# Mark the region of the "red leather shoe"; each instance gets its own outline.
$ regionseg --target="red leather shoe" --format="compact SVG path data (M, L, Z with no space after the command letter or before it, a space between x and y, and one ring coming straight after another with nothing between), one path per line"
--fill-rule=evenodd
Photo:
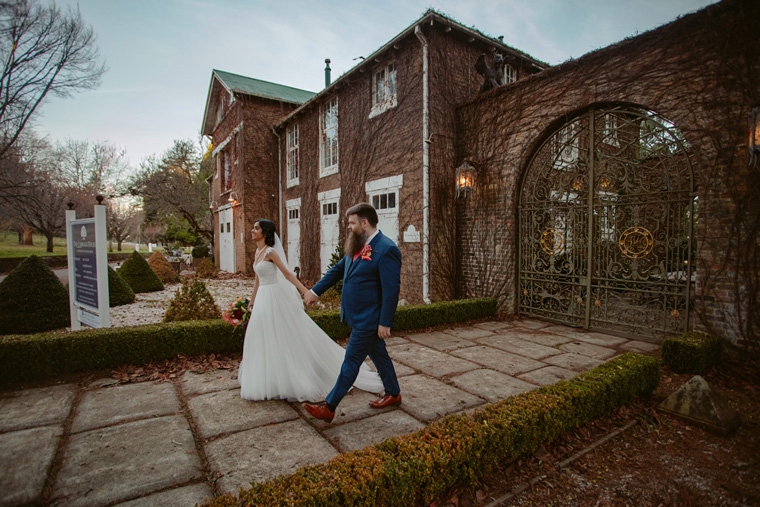
M370 407L378 409L384 408L390 406L395 406L401 404L401 396L400 394L397 396L391 396L387 395L380 399L370 402L369 405Z
M321 420L331 423L335 415L335 412L329 410L325 402L317 404L303 403L302 406L314 417Z

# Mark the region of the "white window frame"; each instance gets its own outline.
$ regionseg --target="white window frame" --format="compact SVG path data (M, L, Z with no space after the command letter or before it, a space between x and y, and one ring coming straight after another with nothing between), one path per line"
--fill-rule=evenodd
M393 62L376 71L373 75L372 84L372 107L368 118L372 118L388 110L397 106L397 95L398 85L396 64Z
M300 164L299 139L299 127L298 123L295 123L287 127L286 132L287 155L286 158L287 185L288 188L299 184L300 171L299 168Z
M620 143L618 137L618 119L617 115L610 113L606 113L604 117L603 142L612 146L620 147Z
M338 131L339 121L338 96L330 98L321 108L319 125L320 125L319 157L320 163L320 177L324 177L339 172L339 154Z
M517 79L517 71L512 65L508 64L504 64L503 69L503 83L508 84L514 83Z
M395 206L392 208L388 207L380 209L376 209L379 219L392 216L396 224L394 227L396 238L392 237L392 231L387 230L383 233L397 243L399 242L400 226L399 220L400 210L399 190L403 187L403 174L375 180L365 183L365 191L367 195L368 202L373 203L375 197L382 200L382 195L394 194Z
M577 126L574 122L566 125L553 136L552 143L552 154L554 161L553 166L560 170L571 170L579 157L579 142L577 132Z

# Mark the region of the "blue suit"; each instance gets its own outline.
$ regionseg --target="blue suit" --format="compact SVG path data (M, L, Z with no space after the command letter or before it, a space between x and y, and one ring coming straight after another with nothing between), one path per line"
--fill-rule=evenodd
M319 296L342 279L343 283L341 302L341 321L345 321L352 329L341 371L335 386L325 400L333 411L354 383L362 363L367 356L373 361L382 380L386 395L398 396L400 391L393 364L386 350L385 341L378 337L378 326L392 327L399 298L400 285L401 253L396 244L379 231L369 244L372 250L369 259L343 257L336 265L332 267L311 290Z

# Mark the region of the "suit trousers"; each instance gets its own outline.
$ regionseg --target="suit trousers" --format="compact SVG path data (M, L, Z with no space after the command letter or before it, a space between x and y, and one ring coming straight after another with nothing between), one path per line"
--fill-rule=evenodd
M383 383L386 395L397 396L401 393L393 364L388 354L384 340L379 338L376 330L362 330L352 329L341 370L335 385L326 398L327 404L333 411L352 386L356 379L361 365L368 355L374 364Z

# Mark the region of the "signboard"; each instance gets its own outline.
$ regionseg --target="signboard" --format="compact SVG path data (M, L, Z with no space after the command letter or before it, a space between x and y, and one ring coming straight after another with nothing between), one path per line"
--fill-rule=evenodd
M110 327L110 309L109 300L106 225L105 205L95 205L94 210L94 218L76 220L76 211L70 210L66 212L70 307L71 330L79 330L83 325L95 328Z
M85 220L77 220L70 223L71 228L68 232L72 239L73 251L73 260L75 299L77 303L98 309L98 296L96 248L95 235L95 219L89 219Z

